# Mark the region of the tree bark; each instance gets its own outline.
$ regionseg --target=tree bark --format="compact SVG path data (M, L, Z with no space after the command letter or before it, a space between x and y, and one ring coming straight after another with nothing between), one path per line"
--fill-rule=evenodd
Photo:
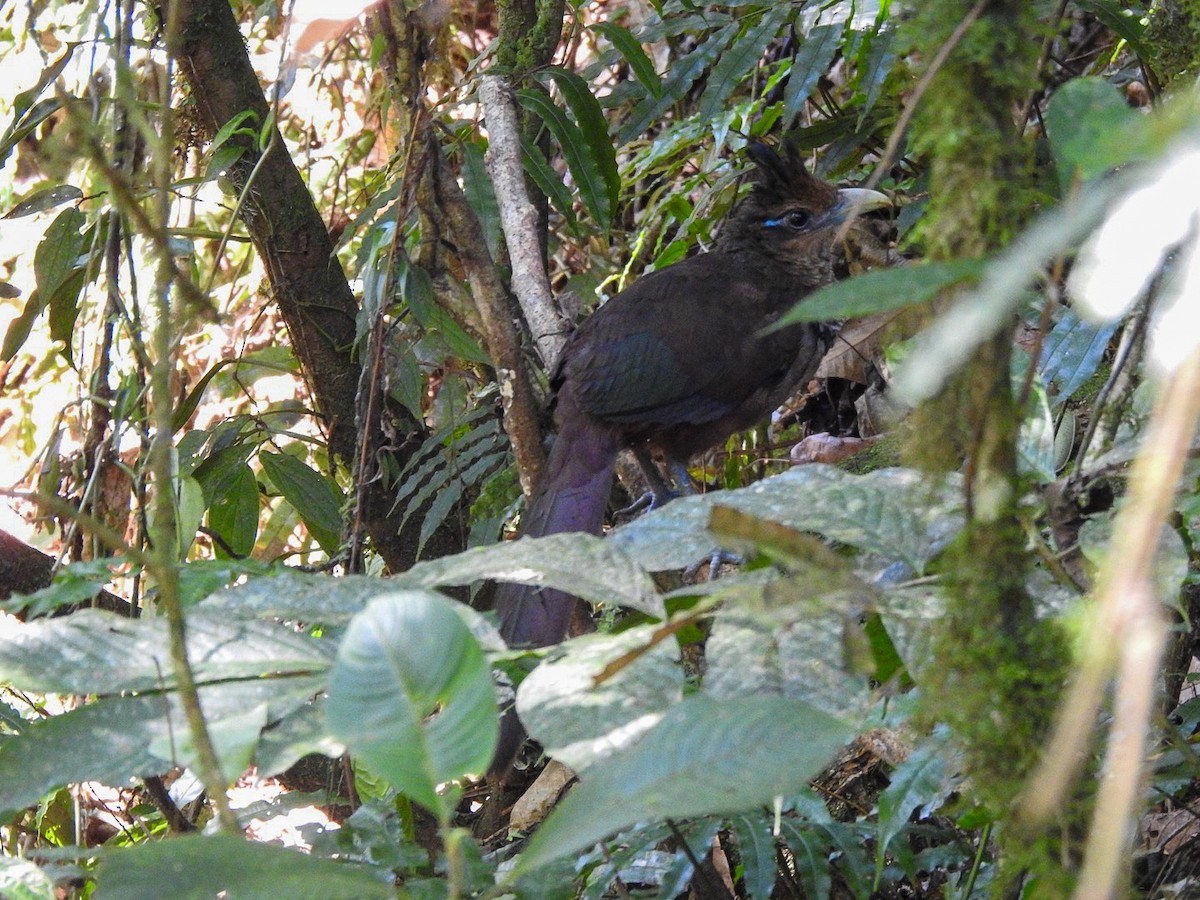
M348 464L353 460L358 436L354 418L361 367L353 355L358 307L318 209L275 128L263 159L250 139L241 140L246 151L227 174L240 193L253 174L254 180L239 214L267 270L273 294L328 435L331 455ZM178 0L180 24L178 41L168 49L177 62L196 109L198 122L211 139L220 127L245 110L253 113L256 132L267 121L271 111L250 61L230 5L224 0ZM416 560L420 520L414 516L402 530L384 481L376 478L367 490L362 516L376 549L393 572L405 569ZM442 555L462 548L456 530L444 525L425 547L427 555ZM406 445L417 447L425 428L399 407L390 411L411 438ZM377 431L377 420L363 425Z

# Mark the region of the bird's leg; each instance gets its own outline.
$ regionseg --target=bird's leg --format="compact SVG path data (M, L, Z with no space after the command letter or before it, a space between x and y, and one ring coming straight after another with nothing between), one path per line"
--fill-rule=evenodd
M707 559L696 563L684 570L684 579L693 579L706 562L709 567L709 580L714 580L718 577L720 566L724 564L742 565L747 560L739 554L720 548L715 548ZM691 476L685 460L668 458L668 468L675 482L679 487L682 494L695 495L699 493Z
M630 516L646 508L656 509L664 505L679 495L662 476L649 451L643 444L632 448L633 454L648 485L648 490L626 507L616 511L615 515L619 517ZM691 488L690 477L686 485ZM695 493L693 487L688 493Z
M679 495L695 495L699 493L689 471L686 460L668 457L667 464L668 470L679 490Z

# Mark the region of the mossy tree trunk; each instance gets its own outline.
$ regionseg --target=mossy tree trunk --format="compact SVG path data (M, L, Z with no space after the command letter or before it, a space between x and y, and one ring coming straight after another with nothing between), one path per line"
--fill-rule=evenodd
M948 469L964 465L968 523L946 558L948 608L925 692L930 717L950 723L965 749L978 799L998 814L1010 806L1035 762L1052 717L1067 657L1059 632L1035 617L1034 603L1025 586L1031 560L1018 503L1025 486L1017 468L1017 440L1022 410L1010 375L1014 342L1010 328L989 339L937 399L920 411L914 453L923 464ZM930 259L978 258L1008 243L1033 213L1035 188L1033 145L1015 116L1036 83L1036 60L1042 29L1030 4L1009 0L988 3L931 85L915 123L916 147L929 158L931 202L923 230ZM1003 882L1031 869L1045 886L1066 881L1054 847L1011 831L1001 835ZM939 0L924 5L908 29L920 58L931 60L975 4L962 0Z

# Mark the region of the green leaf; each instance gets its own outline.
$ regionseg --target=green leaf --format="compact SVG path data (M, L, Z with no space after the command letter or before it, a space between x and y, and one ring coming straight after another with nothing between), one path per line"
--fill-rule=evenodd
M436 791L439 784L487 769L498 734L498 717L490 672L485 657L450 600L430 591L398 591L373 599L364 611L353 619L342 642L330 682L327 717L331 731L363 759L367 766L399 791L443 818L449 814Z
M71 59L76 48L80 46L80 42L68 42L62 55L42 71L37 82L33 87L19 93L14 98L12 103L13 119L0 140L0 168L4 165L15 146L61 107L61 102L57 97L36 103L38 97L60 76Z
M618 138L621 143L630 142L663 117L690 89L695 82L731 43L740 31L740 22L731 22L709 36L708 40L676 62L669 73L660 96L647 97L636 106L619 132Z
M768 900L776 880L776 845L770 823L761 817L739 816L731 819L730 826L737 838L739 852L744 872L744 884L748 896L757 900ZM814 894L819 897L826 894Z
M252 125L257 116L253 110L243 110L235 115L218 129L210 144L210 152L215 152L221 148L235 135L240 135L245 137L256 138L256 132ZM247 127L241 127L248 122Z
M547 753L582 775L598 760L610 755L615 747L626 745L657 722L668 709L681 700L683 692L683 672L677 661L678 650L674 642L651 643L657 626L635 626L618 634L585 635L564 643L553 658L543 661L520 684L516 704L519 717L531 736L541 742ZM602 682L597 677L612 663L638 651L642 651Z
M1145 13L1133 8L1127 8L1115 0L1077 0L1077 5L1084 9L1092 11L1100 21L1127 42L1136 54L1144 61L1153 64L1157 57L1154 48L1148 45L1144 39L1146 27L1141 20Z
M1055 408L1068 399L1094 375L1102 362L1109 343L1119 324L1117 320L1099 323L1084 320L1068 307L1043 342L1039 371L1046 383L1054 382L1059 390L1050 398L1051 406Z
M0 857L0 895L8 900L54 900L57 896L53 880L36 864L28 860L12 857Z
M286 454L262 453L259 457L265 472L279 491L297 511L314 538L325 552L332 555L337 552L341 540L343 495L329 480L295 457Z
M17 624L0 644L0 679L26 690L84 694L127 691L151 691L174 687L175 680L168 654L167 624L164 618L131 619L96 609L84 609L63 617ZM316 640L275 623L238 619L217 608L210 612L197 608L189 612L187 622L188 653L198 684L241 678L255 679L322 672L331 664L327 649Z
M919 472L903 469L882 469L863 475L853 475L831 466L816 464L794 468L745 488L679 499L611 532L605 541L623 550L635 562L651 572L680 568L707 557L717 542L707 529L713 505L727 506L762 519L799 530L815 533L891 560L902 560L919 575L948 539L961 528L961 500L953 480L934 487Z
M0 359L6 362L11 360L20 350L28 338L37 319L45 307L41 300L40 292L34 290L27 299L21 313L11 321L5 333L3 345L0 349Z
M599 170L607 189L608 211L615 212L619 200L621 180L618 170L615 151L602 110L585 81L577 75L558 67L550 67L543 72L553 80L573 115L585 142L591 164ZM602 225L608 225L609 218L599 220Z
M66 203L83 199L83 190L73 185L66 184L40 189L25 198L4 215L4 219L13 219L45 211Z
M623 548L615 546L608 539L578 533L529 538L473 549L449 557L421 562L392 580L408 586L437 586L468 583L483 579L547 585L568 591L584 599L625 605L658 618L665 617L661 599L651 578Z
M924 807L927 814L940 807L956 785L946 770L943 748L936 742L926 742L919 745L906 760L897 766L891 774L889 786L879 795L876 850L878 867L882 867L891 842L904 828L912 814L918 807Z
M176 692L102 698L72 711L31 723L23 734L0 741L0 809L20 808L37 802L38 798L63 785L91 781L122 787L129 779L164 773L177 764L195 764L183 709ZM263 727L292 713L325 685L322 677L302 676L297 678L232 681L200 687L200 702L226 773L240 773L247 765L247 751L256 745ZM98 674L93 689L106 689Z
M859 89L865 96L864 102L859 112L858 123L860 127L881 95L887 78L891 73L897 59L894 47L897 32L893 29L879 30L868 36L869 43L867 48L865 64L860 80Z
M579 234L579 228L574 208L574 199L572 194L556 171L549 165L542 151L523 131L521 137L523 164L526 172L564 218L572 232Z
M592 26L593 30L608 39L627 62L637 81L654 97L660 97L662 93L662 83L651 61L644 51L640 42L626 29L612 22L602 22Z
M1127 185L1120 177L1095 183L1088 191L1079 193L1062 205L1042 214L986 267L978 289L965 292L919 336L897 372L892 387L904 402L915 405L937 392L949 376L969 360L983 341L1010 325L1012 316L1025 297L1028 284L1044 264L1083 238L1101 220L1109 204Z
M107 852L101 857L97 871L96 900L161 900L166 888L173 900L207 900L218 895L245 900L277 900L281 897L319 897L323 900L366 900L395 897L394 875L389 869L316 858L295 850L244 840L239 836L213 835L180 837Z
M175 409L172 420L174 434L187 424L198 406L204 391L213 378L225 367L239 362L237 358L222 359L210 367L188 393L182 403Z
M827 849L827 841L821 829L806 827L808 823L799 823L785 818L780 824L787 837L787 844L792 854L797 875L804 888L805 896L818 897L830 897L832 889L832 875ZM852 896L868 896L869 893L850 894Z
M714 66L709 76L707 86L701 100L698 114L701 119L711 119L723 111L729 97L741 81L745 79L756 67L765 51L791 13L790 4L782 3L768 6L757 24L747 27L743 33L736 38L730 51L723 54Z
M518 98L526 109L537 115L547 126L562 150L583 202L597 222L606 229L611 223L615 208L610 191L610 184L603 170L604 163L592 155L592 149L580 128L541 90L522 89L517 92ZM607 151L613 152L610 144Z
M85 217L78 209L70 208L61 212L50 225L35 251L34 270L38 292L48 305L59 291L80 267L80 255L85 251L84 238L81 231L86 223Z
M1069 81L1054 93L1044 113L1048 141L1055 160L1061 189L1065 197L1076 180L1087 181L1137 157L1145 149L1146 119L1128 105L1117 86L1101 78L1077 78Z
M789 128L799 115L804 104L830 65L838 49L842 32L841 27L832 25L818 25L811 30L805 38L792 62L791 72L784 95L784 126Z
M253 472L247 464L243 463L238 466L230 480L228 491L217 496L208 509L208 525L221 537L228 549L219 543L215 544L215 551L218 558L229 558L231 554L237 558L245 558L252 552L257 535L258 521L260 509L258 485Z
M873 270L858 276L835 282L802 299L770 327L774 330L797 322L825 322L860 317L893 311L929 301L951 286L979 278L984 268L983 260L954 260L946 262L926 262L903 266Z
M592 767L583 781L559 805L541 827L517 862L516 872L527 871L588 846L622 828L646 819L681 818L741 812L802 788L854 734L850 727L802 702L779 697L760 696L724 701L694 695L675 706L640 741Z
M122 785L131 778L163 773L171 767L171 760L153 756L146 745L143 727L146 721L162 717L163 703L160 697L126 697L101 700L66 713L31 723L23 734L0 741L0 810L19 809L37 802L40 797L66 784L95 781L111 785Z
M497 259L502 232L499 210L492 183L486 169L484 151L477 143L467 140L461 146L463 157L462 173L464 192L468 201L478 217L489 252L493 259Z

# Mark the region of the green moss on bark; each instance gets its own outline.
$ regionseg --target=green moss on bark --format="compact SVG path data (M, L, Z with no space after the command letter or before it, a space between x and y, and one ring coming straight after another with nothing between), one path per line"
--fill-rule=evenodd
M1010 808L1039 755L1058 697L1067 655L1059 630L1038 620L1025 584L1032 562L1018 504L1025 487L1018 473L1016 445L1021 413L1009 378L1013 338L1007 329L985 343L941 395L917 412L908 450L915 462L934 470L964 469L969 522L944 559L949 607L923 683L927 717L950 724L966 752L975 798L997 812ZM921 234L931 259L977 258L1007 244L1030 218L1037 195L1032 140L1026 140L1014 115L1035 85L1036 58L1043 29L1029 3L995 0L972 25L931 86L914 123L914 147L928 160L932 196ZM1000 833L1002 882L1030 874L1042 884L1064 890L1069 876L1061 866L1061 841L1042 835L1026 835L1011 827ZM932 59L974 4L963 0L939 0L922 5L907 31L921 58Z

